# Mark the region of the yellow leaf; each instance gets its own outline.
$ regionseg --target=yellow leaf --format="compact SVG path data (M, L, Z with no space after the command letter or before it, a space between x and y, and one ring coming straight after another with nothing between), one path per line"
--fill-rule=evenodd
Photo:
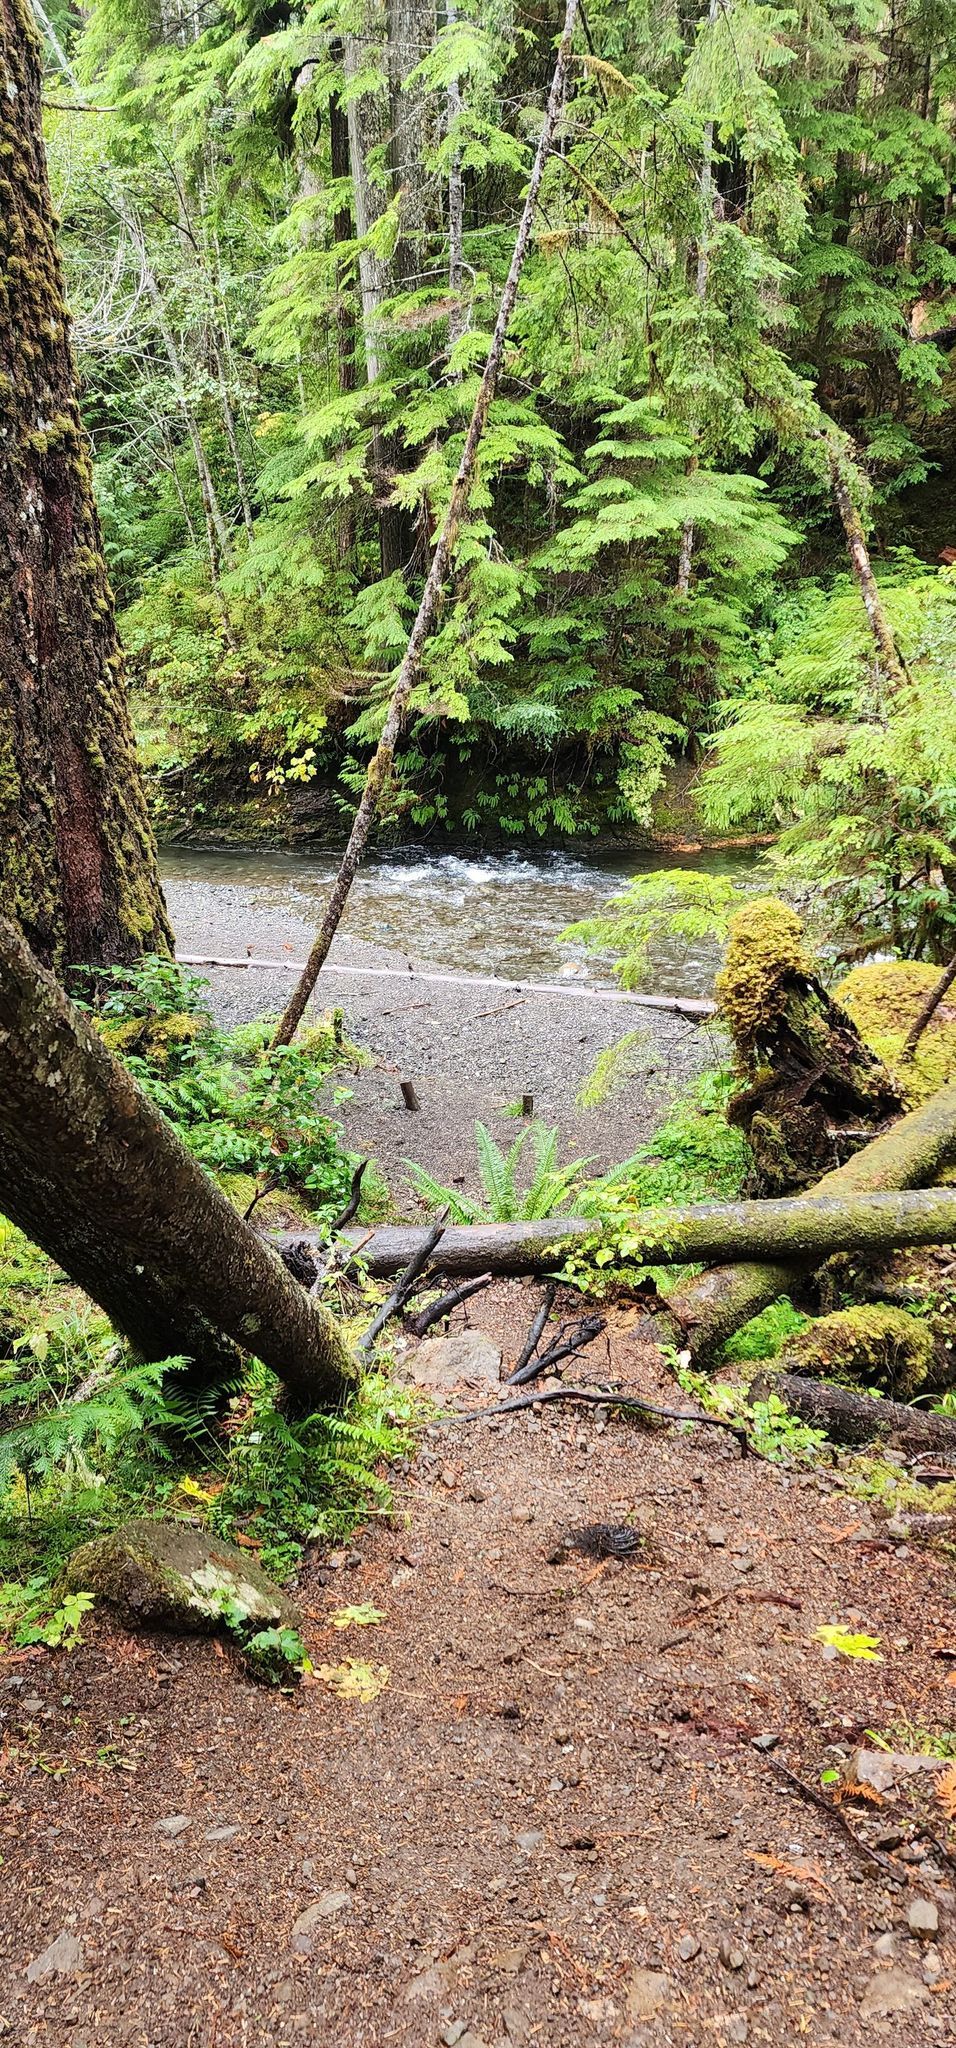
M956 1821L956 1762L952 1762L941 1774L936 1785L936 1797L948 1821Z
M330 1625L338 1630L355 1626L360 1627L377 1625L385 1619L384 1613L368 1601L362 1604L342 1607L329 1615Z
M322 1665L317 1667L316 1676L340 1698L365 1703L373 1702L388 1686L390 1673L386 1665L375 1666L349 1657L336 1666Z
M842 1655L859 1660L882 1661L878 1646L880 1637L851 1633L837 1625L823 1625L814 1632L814 1639Z

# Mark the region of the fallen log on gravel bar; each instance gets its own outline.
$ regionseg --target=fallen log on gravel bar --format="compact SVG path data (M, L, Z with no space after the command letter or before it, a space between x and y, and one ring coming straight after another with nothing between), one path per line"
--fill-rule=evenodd
M841 1199L831 1195L762 1201L754 1200L635 1211L628 1235L629 1257L647 1265L698 1263L713 1259L776 1255L818 1263L836 1251L868 1251L956 1241L956 1187L903 1193L885 1192ZM577 1216L539 1221L446 1227L434 1261L443 1273L525 1272L551 1268L575 1245L600 1244L605 1233L595 1221ZM369 1235L360 1255L369 1273L378 1278L396 1273L427 1246L430 1232L418 1226L383 1226ZM284 1233L274 1241L281 1245L319 1243L307 1236Z
M956 1453L956 1420L887 1398L876 1399L861 1392L816 1379L786 1372L763 1377L750 1388L750 1399L765 1399L768 1393L776 1394L791 1412L810 1425L820 1429L837 1442L860 1445L891 1439L907 1450Z
M668 1297L666 1305L637 1328L634 1335L690 1350L697 1365L712 1363L726 1339L812 1271L814 1263L804 1260L784 1263L779 1245L771 1263L727 1263L699 1276ZM823 1196L855 1196L870 1192L912 1189L930 1186L944 1168L956 1158L956 1085L950 1085L894 1124L804 1194L792 1198L801 1203Z

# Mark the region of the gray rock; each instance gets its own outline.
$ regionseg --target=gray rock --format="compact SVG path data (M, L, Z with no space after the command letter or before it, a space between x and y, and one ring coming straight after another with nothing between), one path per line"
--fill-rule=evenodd
M528 1853L540 1844L544 1838L543 1831L539 1829L531 1829L519 1834L516 1839L518 1848L523 1852Z
M728 2016L723 2025L722 2031L726 2041L737 2044L743 2044L747 2042L749 2034L749 2023L747 2017L741 2013L736 2013Z
M463 2020L454 2020L447 2023L440 2031L440 2039L445 2048L457 2048L457 2045L468 2030L467 2022Z
M205 1831L205 1840L212 1843L228 1841L234 1839L240 1832L239 1825L230 1825L212 1826Z
M351 1904L351 1894L346 1891L329 1891L324 1893L298 1916L292 1928L292 1947L302 1953L309 1953L311 1949L311 1937L322 1921L335 1915Z
M52 1975L74 1975L81 1971L84 1965L84 1951L81 1943L75 1936L64 1930L37 1956L29 1963L26 1973L29 1982L36 1983Z
M882 1960L896 1960L899 1955L899 1942L897 1936L891 1932L884 1932L873 1942L873 1952L876 1957Z
M726 1530L721 1525L710 1525L705 1532L707 1542L711 1547L722 1548L726 1546L727 1540Z
M502 2022L509 2040L518 2048L523 2048L523 2044L528 2040L531 2033L532 2023L529 2015L520 2008L508 2006L502 2009Z
M871 1979L863 1995L860 2010L861 2019L867 2024L897 2014L908 2014L929 2000L929 1994L925 1986L900 1968L891 1968L890 1970L877 1972Z
M907 1923L911 1932L921 1937L935 1936L939 1930L939 1913L935 1902L923 1897L917 1897L910 1904L907 1911Z
M700 1953L701 1942L693 1934L686 1934L681 1939L677 1946L676 1952L679 1959L685 1962L690 1961Z
M778 1746L780 1738L776 1733L768 1732L757 1736L753 1741L753 1746L756 1750L767 1753L773 1750Z
M222 1624L224 1607L251 1624L299 1627L297 1609L249 1556L233 1545L183 1522L134 1520L81 1547L72 1555L60 1584L61 1591L88 1590L116 1610L127 1625L212 1633Z
M462 1383L480 1390L489 1387L498 1388L500 1381L501 1352L483 1332L465 1331L453 1336L427 1340L401 1361L401 1375L423 1389L438 1393L449 1392Z
M153 1824L155 1832L159 1833L170 1839L174 1839L192 1826L192 1817L185 1814L178 1814L161 1818Z
M743 1968L745 1960L745 1954L741 1949L732 1943L727 1935L721 1937L718 1947L718 1953L719 1959L725 1968L735 1972Z

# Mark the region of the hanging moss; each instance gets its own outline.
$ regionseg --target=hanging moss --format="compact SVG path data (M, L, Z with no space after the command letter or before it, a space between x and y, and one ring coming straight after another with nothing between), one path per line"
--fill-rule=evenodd
M787 1367L807 1376L831 1379L843 1379L888 1393L897 1399L910 1400L927 1378L934 1359L934 1336L927 1322L901 1309L881 1304L865 1304L819 1318L792 1340L787 1352Z
M901 1060L903 1043L927 997L939 979L941 969L931 964L908 961L889 961L858 967L844 978L835 993L867 1042L897 1077L908 1106L916 1106L956 1079L956 989L941 1003L919 1040L912 1060Z

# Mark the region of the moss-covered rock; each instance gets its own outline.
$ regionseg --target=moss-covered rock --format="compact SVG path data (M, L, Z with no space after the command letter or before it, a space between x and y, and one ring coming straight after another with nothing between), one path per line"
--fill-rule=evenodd
M934 1335L927 1322L901 1309L883 1304L871 1303L839 1311L818 1319L792 1339L787 1348L786 1365L791 1370L810 1377L846 1380L885 1392L901 1400L911 1399L928 1377L934 1358Z
M940 1004L919 1040L912 1060L903 1061L900 1054L907 1035L941 972L937 966L911 961L889 961L856 967L844 979L834 993L854 1021L862 1037L896 1075L908 1105L913 1108L956 1079L956 990Z
M127 1625L192 1633L211 1633L224 1626L239 1639L264 1628L297 1629L300 1621L294 1603L236 1546L187 1524L175 1521L133 1520L81 1547L71 1557L61 1582L63 1591L87 1590L113 1609Z

